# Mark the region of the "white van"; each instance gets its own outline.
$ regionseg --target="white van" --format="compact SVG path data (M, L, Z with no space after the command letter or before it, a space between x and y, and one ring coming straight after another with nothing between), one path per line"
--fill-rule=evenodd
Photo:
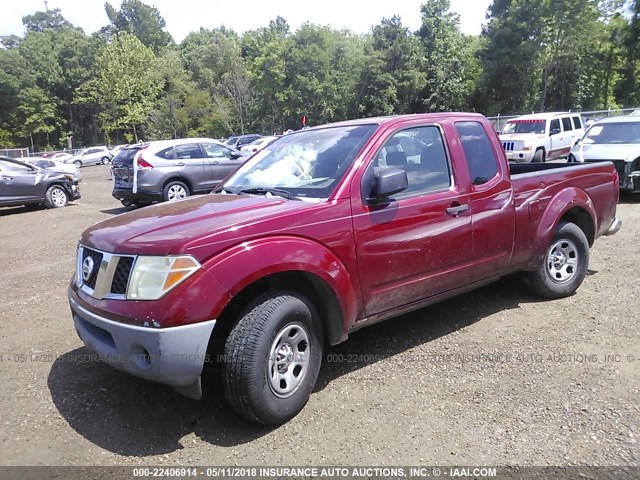
M544 162L549 160L567 157L574 143L584 135L583 121L579 113L561 112L552 112L526 115L507 121L499 135L503 147L509 161L518 162Z

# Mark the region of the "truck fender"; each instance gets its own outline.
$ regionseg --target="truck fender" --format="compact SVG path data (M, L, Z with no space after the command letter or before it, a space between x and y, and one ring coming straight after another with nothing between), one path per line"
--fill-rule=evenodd
M301 272L314 275L326 283L335 295L340 305L342 315L339 335L340 340L334 339L334 343L343 340L356 318L358 310L358 298L351 276L342 261L325 246L308 238L282 235L265 237L244 242L219 253L202 264L230 294L215 307L211 318L218 318L231 299L251 284L265 277L284 272ZM333 322L339 320L331 318L327 322Z
M579 188L569 187L558 192L549 202L541 216L535 236L534 247L529 267L532 269L537 268L544 259L545 253L553 236L559 222L570 210L577 209L586 212L589 216L595 231L597 231L596 218L597 218L594 206L588 194ZM589 239L590 244L593 239Z

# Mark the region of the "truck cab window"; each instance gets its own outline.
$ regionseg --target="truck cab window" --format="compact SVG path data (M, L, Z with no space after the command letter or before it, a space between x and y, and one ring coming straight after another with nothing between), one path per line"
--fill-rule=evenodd
M409 197L425 193L449 188L451 184L451 174L442 136L438 126L424 126L399 131L390 137L378 153L375 160L370 167L374 169L374 174L384 168L398 168L406 171L408 180L408 188L394 197L399 198Z
M498 174L498 164L487 135L482 125L478 122L456 122L456 128L459 135L466 159L471 179L474 185L481 185L488 182Z

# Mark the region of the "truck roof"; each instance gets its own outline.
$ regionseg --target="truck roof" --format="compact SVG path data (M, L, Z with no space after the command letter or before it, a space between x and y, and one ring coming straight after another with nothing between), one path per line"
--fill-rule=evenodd
M581 116L580 112L545 112L543 113L536 113L519 116L520 117L509 119L508 121L533 120L546 120L554 118L565 115L572 115Z
M408 120L420 119L427 121L435 121L444 117L449 118L454 117L458 117L467 119L472 118L486 118L482 115L477 113L451 112L435 112L433 113L409 114L388 116L384 116L358 119L354 119L333 123L321 125L311 128L323 128L329 126L343 126L366 125L376 124L379 125L390 125L404 122Z

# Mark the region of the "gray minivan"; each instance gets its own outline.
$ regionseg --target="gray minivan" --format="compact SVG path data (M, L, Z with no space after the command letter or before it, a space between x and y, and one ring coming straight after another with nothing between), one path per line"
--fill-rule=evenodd
M215 140L206 138L166 140L127 146L121 149L112 162L112 169L114 185L112 195L126 206L135 205L142 206L157 201L173 201L185 198L193 194L208 193L219 183L241 166L245 160L241 153Z

